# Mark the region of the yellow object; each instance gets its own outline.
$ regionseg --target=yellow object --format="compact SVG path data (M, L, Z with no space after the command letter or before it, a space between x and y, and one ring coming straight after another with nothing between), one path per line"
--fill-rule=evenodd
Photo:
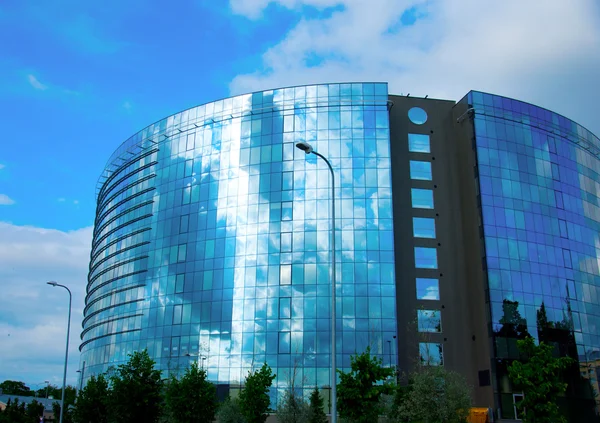
M467 421L469 423L489 423L488 413L488 409L486 408L471 408L470 411Z

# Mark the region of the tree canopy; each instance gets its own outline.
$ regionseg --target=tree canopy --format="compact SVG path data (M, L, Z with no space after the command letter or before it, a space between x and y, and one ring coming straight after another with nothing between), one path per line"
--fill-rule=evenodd
M561 372L574 362L570 357L555 357L554 352L554 347L543 342L536 346L533 338L527 338L516 342L523 359L514 361L508 368L509 377L516 389L521 389L525 397L515 405L521 414L524 423L566 423L566 419L561 413L557 404L557 400L566 390L567 384L562 381Z
M155 362L150 358L148 351L130 353L128 362L117 367L115 374L110 377L111 390L110 395L110 414L111 422L118 423L128 423L136 421L147 423L153 423L158 422L162 409L162 397L161 393L163 384L160 371L154 368Z
M181 379L172 377L166 389L166 404L168 412L173 423L197 423L214 421L217 405L216 387L212 383L207 380L207 374L205 370L199 367L197 362L193 362Z
M266 420L270 411L270 404L269 389L276 376L272 373L272 369L265 362L260 370L250 373L246 379L245 385L239 395L239 399L240 409L247 423L264 423Z
M351 371L347 373L339 370L340 380L337 386L338 398L338 410L341 417L353 423L368 423L377 421L379 415L383 411L380 402L382 395L392 393L394 388L392 384L385 382L395 374L394 368L382 367L382 360L371 355L370 347L362 354L351 356Z

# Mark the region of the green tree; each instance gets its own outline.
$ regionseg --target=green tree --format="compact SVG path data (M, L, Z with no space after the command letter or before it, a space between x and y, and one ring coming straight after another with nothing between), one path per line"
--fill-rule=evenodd
M27 423L25 404L20 402L17 397L13 400L9 398L6 407L4 411L0 413L0 422L5 423Z
M6 395L25 396L33 396L34 392L30 390L29 386L26 386L24 382L18 381L8 380L4 380L0 385L0 389L2 390L2 394Z
M471 406L471 388L467 383L464 377L456 372L447 370L442 366L422 366L409 375L409 386L397 389L395 402L396 410L396 421L400 422L413 421L428 423L455 423L464 422L469 413Z
M27 405L26 410L27 422L34 423L39 422L39 417L43 416L44 410L44 406L40 403L34 400Z
M42 398L50 397L56 400L61 400L62 396L62 386L52 385L47 386L39 389L35 392L36 396ZM68 406L74 404L77 392L75 387L68 384L65 388L65 402Z
M217 414L217 418L219 423L246 423L241 411L240 407L240 403L238 398L233 398L228 397L224 402L222 402L218 408Z
M317 387L315 387L310 396L308 416L308 423L327 423L328 421L327 417L324 411L323 399Z
M78 423L108 423L108 412L109 390L108 381L101 373L98 377L91 376L84 388L80 391L76 401L75 408L73 412L73 420Z
M155 363L148 354L147 350L129 355L128 363L119 365L114 374L110 377L111 389L109 415L109 420L113 423L127 423L134 422L155 423L159 420L162 408L162 398L161 393L162 389L161 372L155 369Z
M269 389L276 376L272 373L272 369L265 362L260 370L250 373L246 379L245 386L239 395L240 409L247 423L264 423L268 417L268 413L271 411L270 406Z
M214 420L217 407L216 387L207 380L207 374L205 370L200 368L197 362L193 362L180 380L173 377L167 387L166 392L166 405L173 423L192 423L209 422Z
M515 405L523 417L523 423L566 423L566 419L561 413L557 404L557 400L566 390L567 384L562 381L561 372L574 362L570 357L554 357L554 347L541 342L536 346L532 337L517 341L517 345L524 360L515 360L508 368L509 377L515 388L522 390L524 394L524 399Z
M351 371L347 373L339 370L340 380L337 386L338 398L338 410L341 417L346 420L353 423L365 423L376 422L381 412L381 395L392 394L394 386L386 381L395 374L394 369L383 367L381 359L371 355L370 347L363 354L351 356Z

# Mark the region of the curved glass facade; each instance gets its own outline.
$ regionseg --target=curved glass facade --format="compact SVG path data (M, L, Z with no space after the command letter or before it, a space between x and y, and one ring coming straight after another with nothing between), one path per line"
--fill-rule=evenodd
M473 91L468 96L468 104L474 108L474 123L490 302L497 370L497 391L505 417L511 418L513 395L506 373L506 364L518 356L515 340L529 334L540 340L556 344L563 355L571 355L579 361L575 376L571 377L567 397L591 398L595 395L589 388L590 382L597 387L597 365L600 354L600 203L600 140L584 128L553 112L518 101Z
M349 368L351 354L370 346L375 354L383 354L385 340L396 336L394 254L387 84L358 83L295 87L255 93L221 100L181 112L151 125L127 140L111 157L98 183L97 206L81 346L86 378L127 360L127 353L147 348L165 374L177 372L194 360L200 360L214 383L238 385L251 369L266 361L278 376L274 387L285 386L292 367L299 365L297 377L306 388L330 385L330 207L329 172L324 162L295 148L295 142L306 141L330 160L336 174L338 294L338 367Z

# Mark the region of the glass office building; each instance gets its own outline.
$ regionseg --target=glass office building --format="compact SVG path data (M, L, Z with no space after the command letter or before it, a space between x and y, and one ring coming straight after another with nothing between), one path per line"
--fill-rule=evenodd
M390 95L385 83L352 83L293 87L247 94L210 103L178 113L145 128L122 144L109 160L97 186L97 208L82 334L81 363L83 379L126 361L128 353L147 349L165 375L180 374L194 359L224 391L238 388L250 370L267 362L277 375L272 392L272 407L296 368L295 382L308 389L330 386L330 284L330 172L324 161L295 147L304 141L330 160L336 176L337 368L349 369L350 356L369 347L385 364L407 373L417 362L445 366L464 375L473 389L473 405L493 409L496 418L518 418L514 405L522 394L508 380L507 367L518 356L517 339L527 336L555 345L559 354L572 357L577 362L564 375L569 387L561 405L572 421L583 421L600 409L597 392L600 358L600 139L561 115L523 102L474 91L457 101Z
M600 140L583 127L553 112L525 103L494 95L473 92L468 95L468 103L474 110L474 123L487 272L495 353L498 364L496 374L501 406L509 412L515 398L508 382L506 367L510 360L517 358L516 339L530 335L541 341L556 344L563 354L575 357L591 384L597 386L596 369L600 348L600 208ZM576 380L568 380L571 384L567 395L584 397L594 393Z
M125 361L129 353L147 348L165 375L182 372L191 360L198 360L207 371L210 380L223 385L238 386L251 369L267 362L277 375L275 387L285 386L292 368L299 367L296 379L308 388L330 385L330 178L326 163L294 147L297 142L307 142L329 159L336 173L337 229L337 367L348 368L351 354L370 346L375 354L382 354L396 333L394 255L388 101L387 84L360 83L306 86L265 91L221 100L181 112L147 127L122 144L109 160L97 187L97 207L81 345L81 361L86 363L85 378Z

